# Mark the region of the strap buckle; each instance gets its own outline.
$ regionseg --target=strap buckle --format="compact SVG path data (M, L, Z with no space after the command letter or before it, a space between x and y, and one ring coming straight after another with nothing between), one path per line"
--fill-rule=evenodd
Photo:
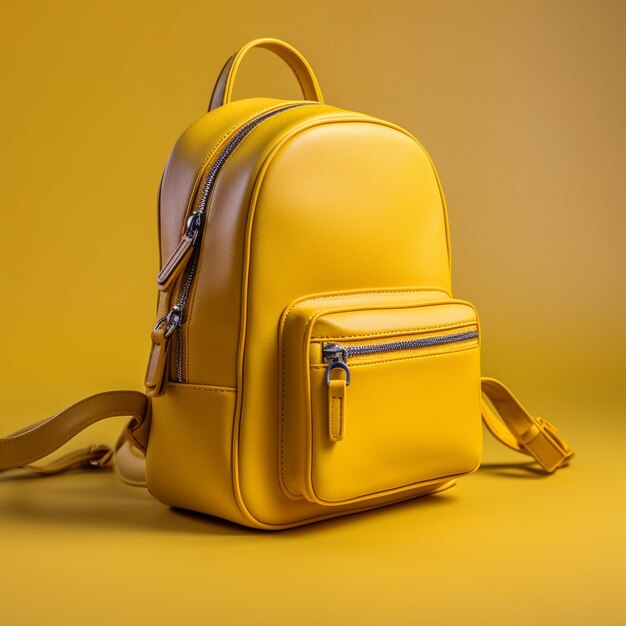
M531 417L532 423L530 427L519 440L521 445L539 464L546 472L551 473L563 466L568 464L570 460L574 457L574 453L566 442L558 433L557 429L548 421L540 417Z

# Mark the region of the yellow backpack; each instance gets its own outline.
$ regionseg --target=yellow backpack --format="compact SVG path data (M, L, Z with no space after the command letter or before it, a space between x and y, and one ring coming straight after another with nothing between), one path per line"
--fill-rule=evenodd
M509 447L532 457L548 473L568 463L574 454L547 421L529 415L501 382L480 377L480 328L475 307L451 296L448 223L441 185L429 156L415 138L392 123L325 104L313 71L300 52L277 39L258 39L247 44L226 62L213 92L209 112L187 129L176 144L163 174L159 203L161 270L157 278L159 301L145 383L147 392L117 391L94 395L50 418L0 440L0 470L28 466L43 473L54 473L82 465L110 466L114 452L100 445L62 457L46 466L30 466L94 422L118 414L132 417L115 450L118 468L127 484L145 485L160 502L265 529L281 529L438 492L479 467L482 447L481 417L492 434ZM290 66L302 89L302 102L260 98L231 101L234 80L244 55L255 46L275 52Z

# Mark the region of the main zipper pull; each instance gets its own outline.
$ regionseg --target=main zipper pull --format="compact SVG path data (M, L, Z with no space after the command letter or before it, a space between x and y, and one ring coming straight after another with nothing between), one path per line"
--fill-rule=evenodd
M162 268L157 277L157 285L160 291L165 291L180 274L184 268L192 252L201 228L204 214L202 211L194 211L187 220L184 233L179 243L176 248Z
M182 325L182 308L177 304L172 307L172 308L167 315L158 320L152 332L158 331L162 327L164 328L163 333L164 338L168 339L176 329Z
M324 344L322 351L324 362L329 363L326 372L326 380L328 391L328 417L329 439L334 442L340 441L344 437L346 416L346 389L350 384L351 375L349 367L346 362L348 355L347 349L336 343ZM346 375L332 376L332 372L337 369L342 370Z

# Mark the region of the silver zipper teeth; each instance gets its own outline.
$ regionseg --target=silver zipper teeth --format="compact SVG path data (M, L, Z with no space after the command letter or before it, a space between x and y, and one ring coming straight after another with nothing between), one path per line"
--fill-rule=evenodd
M478 331L467 331L432 337L399 341L387 343L352 346L345 348L345 353L347 357L353 356L366 355L422 348L453 343L458 342L467 341L478 338ZM334 344L329 344L329 347Z
M318 104L314 102L302 102L269 111L256 117L239 129L228 143L214 163L210 170L204 185L197 211L200 215L204 215L209 197L217 177L223 166L238 146L254 128L266 120L285 111L304 106ZM194 249L185 269L176 305L180 308L180 324L177 329L175 359L176 379L178 383L183 383L183 338L182 325L185 321L185 309L188 297L193 284L198 264L202 230L201 229L195 242ZM205 220L201 219L200 225L202 229Z
M318 104L313 102L304 102L288 105L281 108L272 110L260 115L249 122L239 129L232 138L216 160L211 169L205 182L198 209L201 214L205 210L209 195L218 174L224 164L239 144L253 129L266 120L276 115L291 109L309 105Z
M176 346L175 363L177 382L182 382L183 362L183 353L182 344L183 338L182 325L179 325L176 330Z

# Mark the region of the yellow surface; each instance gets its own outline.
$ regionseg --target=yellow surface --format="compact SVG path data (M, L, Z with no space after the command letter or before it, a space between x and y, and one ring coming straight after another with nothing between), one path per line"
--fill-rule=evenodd
M560 624L617 626L624 623L623 587L624 583L623 504L615 505L623 492L620 453L626 429L614 430L613 439L580 426L588 414L569 411L562 414L575 422L568 430L579 454L574 465L547 479L498 467L499 462L518 461L514 453L489 444L485 456L489 466L445 493L394 507L277 533L254 531L196 515L175 512L130 487L119 484L111 474L0 482L0 531L3 567L0 577L3 624L112 624L198 624L243 625L398 624L485 625Z
M240 3L219 7L213 2L4 2L0 5L1 135L0 265L2 269L0 379L2 431L7 432L95 391L121 387L140 388L154 313L157 260L155 209L156 190L167 154L181 131L205 109L212 84L227 55L255 35L278 36L298 46L314 66L328 102L392 120L419 137L435 161L447 196L452 239L454 295L475 302L481 315L484 374L502 377L528 406L556 423L578 454L572 467L548 479L507 479L498 468L483 470L436 498L271 536L171 511L106 475L0 482L1 620L6 624L69 623L121 623L317 624L321 623L616 624L624 622L623 402L626 196L623 183L625 6L620 2L394 2L379 4L319 2L314 5ZM235 94L298 97L288 70L261 51L245 62ZM114 439L119 421L81 436L82 443ZM516 458L488 445L485 458L489 464Z

